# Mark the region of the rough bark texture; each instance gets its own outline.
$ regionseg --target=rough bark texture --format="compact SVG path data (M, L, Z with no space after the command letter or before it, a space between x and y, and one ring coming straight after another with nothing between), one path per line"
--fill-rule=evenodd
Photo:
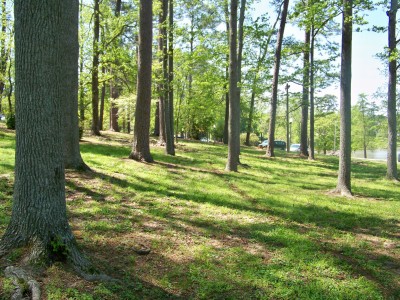
M398 180L397 165L397 130L396 126L397 122L396 117L396 101L397 65L397 61L392 54L396 53L396 16L398 8L398 0L391 0L391 9L387 13L388 17L389 17L388 34L389 51L390 55L389 62L389 72L388 95L388 106L387 110L388 116L388 144L387 167L387 179Z
M310 45L310 30L306 30L305 35L305 39L303 57L303 90L302 109L301 122L300 151L300 155L304 156L308 156L308 119L309 97L309 69L310 51L309 53Z
M134 135L132 151L130 155L130 158L141 161L152 162L153 159L150 153L149 140L151 101L151 87L152 65L152 1L142 0L140 2L140 8L139 39L138 67L137 84L137 98L135 114Z
M344 0L343 3L342 39L341 70L340 95L340 114L341 118L340 123L340 142L339 165L338 184L337 182L336 192L346 196L351 196L351 74L352 52L352 8L353 0Z
M15 175L14 196L11 219L0 245L0 255L12 249L29 245L27 260L33 262L39 261L47 263L57 260L69 261L80 270L85 269L89 266L88 262L78 251L67 220L65 194L63 147L64 142L62 132L64 124L63 107L65 85L69 51L65 46L66 42L76 36L73 30L65 30L71 23L70 16L77 16L78 8L78 0L48 0L38 1L16 0L14 8L15 20L15 48L16 112L17 118ZM51 243L59 245L59 251L55 251Z
M168 20L168 49L165 47L168 51L167 52L168 65L167 76L167 87L168 94L166 98L165 116L166 150L167 155L175 155L174 136L174 126L173 103L174 99L173 80L173 74L174 70L173 61L173 24L174 20L173 13L173 0L169 0L168 5L169 5L168 10L169 17Z
M315 131L314 126L315 122L314 117L314 95L315 91L314 84L314 49L315 39L314 30L314 26L312 26L311 32L310 53L310 132L309 141L310 139L309 146L310 150L309 157L310 161L315 159L314 140Z
M71 1L71 5L74 5L74 8L65 11L65 20L63 32L66 37L62 40L65 51L65 71L63 74L63 84L61 87L63 90L61 94L63 97L62 101L64 121L63 127L64 149L64 160L65 168L79 170L86 170L90 168L84 163L80 153L79 136L78 102L78 81L79 39L78 35L79 15L78 17L79 7L75 7L78 3L78 1Z
M275 52L275 61L273 77L272 90L272 95L270 111L270 118L268 138L268 144L266 154L269 157L274 157L274 144L275 134L276 118L276 114L278 98L278 85L279 75L281 56L282 45L288 9L289 0L285 0L282 12L279 31L278 32L277 40L277 44Z
M239 162L239 155L240 139L238 122L240 125L240 106L237 88L238 79L237 74L238 67L237 66L237 9L238 5L237 0L231 0L230 9L230 62L229 71L230 75L229 82L229 130L228 153L228 158L226 166L226 171L237 171L237 167Z
M94 32L93 45L93 49L92 72L92 123L91 130L92 134L99 136L100 135L99 126L99 80L98 76L99 70L99 39L100 21L99 0L94 0L94 23L93 28Z

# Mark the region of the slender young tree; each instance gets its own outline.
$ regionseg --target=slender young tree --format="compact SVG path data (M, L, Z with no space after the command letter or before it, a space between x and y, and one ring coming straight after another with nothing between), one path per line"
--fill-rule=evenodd
M0 51L0 112L2 112L2 107L1 103L4 90L5 86L6 75L7 63L7 57L6 40L7 18L7 13L6 9L7 5L7 1L3 0L2 3L1 24L1 39L0 44L1 42ZM11 110L10 113L12 113Z
M135 114L134 135L133 146L132 151L129 157L133 159L141 161L152 162L153 159L150 153L149 140L150 121L151 99L151 81L152 69L152 1L142 0L140 2L139 44L138 63L137 88L137 97Z
M342 38L341 69L340 92L340 142L339 165L338 181L336 189L336 192L346 196L352 196L351 189L351 74L352 52L352 12L353 0L343 0Z
M289 0L284 0L283 10L282 11L279 32L278 30L277 44L275 52L275 63L273 76L272 89L272 96L270 110L270 118L268 138L269 143L268 144L266 154L269 157L274 157L274 141L275 137L276 115L278 95L278 85L280 65L281 59L282 45L287 16L288 10Z
M164 146L166 142L165 121L165 113L164 113L166 105L166 85L167 69L166 34L167 36L166 27L166 21L168 10L168 0L160 0L161 4L161 8L159 18L159 32L158 43L159 61L162 67L159 75L160 79L160 82L158 86L159 98L159 123L160 127L159 138L159 144Z
M230 47L229 85L229 129L228 152L228 158L226 166L226 170L236 172L239 161L239 151L240 139L238 121L240 125L240 105L237 88L238 79L237 74L238 67L237 66L237 14L238 0L231 0L230 7L230 37L229 41Z
M99 125L99 73L99 54L100 56L99 47L100 25L100 13L99 0L94 0L94 22L93 29L94 33L93 42L93 49L92 72L92 122L91 131L93 135L100 136Z
M224 84L225 94L225 114L224 125L223 142L224 144L228 144L229 136L229 91L228 87L229 77L229 54L227 54L226 57L225 77L226 83ZM228 0L224 0L224 7L225 19L226 29L227 41L229 44L229 30L230 32L229 23L229 5Z
M300 145L301 143L300 150L300 155L304 156L308 156L308 123L309 101L309 76L310 44L310 39L311 35L309 29L306 29L305 34L305 39L303 53L303 93L301 116L301 128Z
M396 113L396 98L397 68L397 58L396 60L397 52L396 29L396 18L398 7L398 0L391 0L391 6L387 14L389 18L388 33L389 55L389 72L388 95L388 105L387 109L388 119L388 143L387 166L387 178L393 180L398 180L396 155L397 151L397 131L396 124L397 126Z
M79 252L67 219L66 207L63 150L64 144L63 135L63 110L64 92L69 78L64 74L68 73L69 53L70 47L65 47L70 41L76 47L78 11L78 0L73 0L16 0L14 13L15 17L15 65L17 129L14 197L11 219L0 244L0 256L13 249L26 246L26 261L37 263L46 264L59 260L70 262L80 271L88 269L89 263ZM65 250L56 252L52 246L55 242ZM75 83L77 79L72 79Z

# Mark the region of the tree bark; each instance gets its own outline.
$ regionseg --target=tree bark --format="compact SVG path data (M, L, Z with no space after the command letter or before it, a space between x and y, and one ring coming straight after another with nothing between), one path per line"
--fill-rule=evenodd
M310 30L306 29L305 35L305 39L303 57L303 92L302 107L301 122L300 151L300 155L304 156L308 156L308 133L307 135L308 129L308 119L309 97L309 69L310 63L309 65L310 55Z
M106 85L103 81L101 89L100 102L99 122L99 129L102 130L103 130L104 118L104 109L105 103L106 89ZM104 65L102 68L102 76L104 77L106 71Z
M100 136L99 125L99 81L98 75L99 69L99 39L100 21L99 0L94 0L94 24L93 29L94 33L93 44L93 49L92 72L92 122L91 131L93 135Z
M167 11L168 7L167 4L167 0L160 0L162 9L161 9L159 17L159 30L158 45L158 49L160 56L159 61L162 66L162 69L160 73L160 79L161 83L158 85L159 99L159 116L160 124L159 145L165 145L166 141L165 124L165 114L164 114L166 102L166 91L165 87L166 83L165 81L166 75L165 76L167 66L165 53L164 48L166 49L166 27L165 29L166 23Z
M28 261L33 262L50 263L57 260L71 262L78 270L87 270L90 264L77 250L76 243L68 223L66 211L63 151L64 141L62 133L64 124L63 109L64 93L68 74L69 49L65 45L77 37L77 24L71 24L78 21L78 1L44 0L39 2L31 0L16 0L14 8L15 20L15 66L17 122L14 199L11 219L0 245L0 254L4 254L14 248L29 245L27 256ZM51 245L56 241L64 251L55 251ZM77 78L73 78L74 86L77 82ZM73 76L78 76L76 70Z
M253 117L255 101L255 92L253 89L251 96L250 108L249 113L248 128L247 126L246 139L245 144L248 146L250 146L250 137L252 126Z
M1 43L0 56L1 54L0 61L0 112L2 112L2 104L1 106L2 96L4 91L7 66L6 42L7 17L6 10L7 2L8 1L4 0L2 2L1 28ZM12 113L12 111L9 112Z
M165 114L166 152L169 155L175 155L174 136L174 118L173 111L174 107L173 105L174 97L173 80L174 76L173 75L174 70L173 61L173 28L174 24L173 7L173 0L168 0L168 12L169 16L168 21L168 46L167 57L168 61L167 80L167 90L168 92L165 110ZM166 45L164 45L165 49L167 48Z
M155 124L154 131L153 135L158 137L160 134L160 120L159 116L160 112L159 101L156 102L155 119Z
M78 96L79 84L78 79L79 43L79 7L75 8L75 4L79 1L72 0L74 8L67 10L62 14L69 14L65 16L66 21L63 32L67 35L62 41L65 52L64 51L65 66L63 74L63 80L64 84L61 86L62 90L61 96L63 97L62 101L64 122L63 127L63 136L64 142L63 146L64 150L64 160L65 168L79 170L87 170L89 169L81 157L79 141L80 140L79 133L78 100Z
M135 114L134 135L132 152L129 157L133 159L141 161L152 162L153 159L150 153L149 139L150 123L151 100L152 64L152 1L144 0L140 0L139 44L137 87L137 98Z
M389 72L388 95L388 105L387 109L388 117L388 143L387 166L387 178L393 180L398 180L397 165L397 130L396 101L397 93L396 89L397 77L397 61L395 57L396 50L396 16L398 8L398 0L391 0L391 7L387 14L389 18L388 33L389 55Z
M336 189L336 192L346 196L351 196L351 117L351 78L352 48L352 8L353 0L343 0L342 40L341 71L340 96L340 114L341 118L340 123L340 142L339 165L338 181Z
M289 0L284 0L284 4L280 23L280 27L278 32L277 43L275 54L275 62L273 78L272 89L272 95L270 111L270 118L268 138L268 144L266 154L266 156L270 157L274 157L274 144L275 134L276 118L276 114L278 98L278 89L279 75L281 56L282 45L287 16Z
M310 52L310 138L309 136L310 142L310 147L309 160L314 160L315 158L315 145L314 138L315 132L314 105L314 96L315 92L314 83L314 49L315 43L314 26L312 25L311 33Z
M229 130L228 153L228 158L226 166L226 170L236 172L239 161L239 155L240 139L238 121L240 125L240 105L237 88L238 81L237 72L238 68L237 63L237 7L238 5L237 0L231 0L230 7L230 37L229 41L230 47L230 61L229 72L230 76L229 85Z

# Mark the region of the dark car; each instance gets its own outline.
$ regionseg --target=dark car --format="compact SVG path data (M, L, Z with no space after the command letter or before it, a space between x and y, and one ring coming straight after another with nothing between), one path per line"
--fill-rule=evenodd
M278 140L275 140L274 143L274 148L277 149L285 150L286 148L286 142ZM265 140L257 146L260 148L264 148L268 146L268 140Z

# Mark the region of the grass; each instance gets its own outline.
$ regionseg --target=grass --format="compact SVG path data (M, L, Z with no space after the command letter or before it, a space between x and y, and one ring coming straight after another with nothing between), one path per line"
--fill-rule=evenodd
M47 299L400 299L400 213L399 184L384 180L385 164L377 162L353 161L352 185L356 198L348 199L328 194L336 185L338 161L336 157L317 156L317 160L312 162L280 151L277 158L265 159L263 151L253 148L242 148L241 161L246 165L237 173L224 172L227 150L225 146L186 141L177 145L176 158L165 155L162 147L151 147L155 162L151 164L139 163L128 159L131 135L105 133L101 138L85 137L81 147L82 155L86 163L94 169L93 173L66 172L66 190L69 219L79 244L99 270L120 279L118 283L111 284L86 282L59 264L50 267L41 284ZM0 128L0 234L4 231L11 214L14 156L14 133ZM0 274L0 297L6 298L9 282ZM138 255L134 250L142 245L152 248L150 255Z

